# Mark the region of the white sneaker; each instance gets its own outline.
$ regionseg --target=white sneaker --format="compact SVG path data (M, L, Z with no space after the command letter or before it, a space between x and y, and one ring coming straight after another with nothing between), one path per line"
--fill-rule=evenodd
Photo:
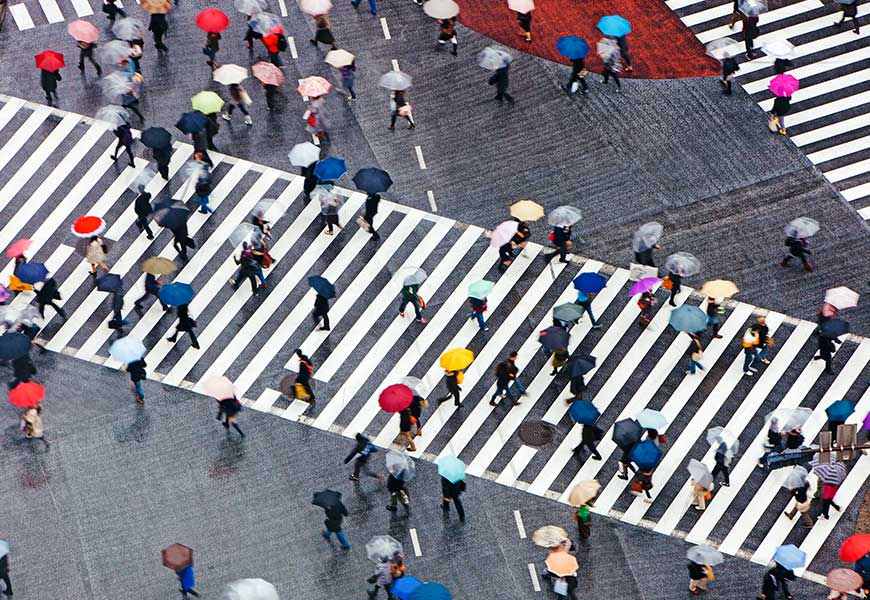
M252 126L253 122L251 117L250 116L246 116L244 120L245 124L248 126Z
M231 116L230 115L226 113L222 113L220 117L226 121L230 121L231 120Z

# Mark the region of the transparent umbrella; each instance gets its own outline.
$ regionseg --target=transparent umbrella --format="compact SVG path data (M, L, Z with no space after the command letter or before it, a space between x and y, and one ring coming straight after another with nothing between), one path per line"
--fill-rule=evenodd
M274 14L266 12L258 12L249 19L248 24L255 32L265 35L275 27L281 24L280 19Z
M695 275L699 273L701 269L701 262L693 255L686 252L678 252L669 256L665 262L665 269L672 273L685 277Z
M287 157L293 166L302 167L307 167L320 159L320 147L310 142L303 142L293 146Z
M564 227L574 225L582 219L582 213L580 209L572 206L563 205L556 208L548 214L548 224L552 226Z
M112 104L100 108L95 114L94 119L107 123L114 129L124 124L129 124L130 115L128 111L120 106Z
M278 211L282 214L287 208L286 204L276 199L263 199L256 204L252 210L251 214L260 218L264 218L271 213ZM272 218L279 216L275 215Z
M368 558L377 564L391 559L397 554L402 554L403 550L402 544L393 537L386 535L381 535L371 538L366 544L366 553Z
M808 408L799 407L795 408L779 408L767 414L765 418L765 422L772 423L775 419L776 423L775 431L784 432L803 426L812 414L812 410Z
M808 475L807 469L799 465L793 468L791 472L787 476L782 486L791 490L803 488L806 483Z
M181 170L182 172L182 176L186 179L194 179L198 180L207 176L209 172L207 164L203 161L195 160L188 160L183 166Z
M400 71L391 71L380 76L379 85L384 88L396 91L406 90L410 88L412 84L412 79L410 75Z
M127 42L120 40L113 40L101 46L100 51L100 57L103 62L106 62L114 65L119 63L123 60L129 58L132 50L131 46Z
M403 277L403 286L418 285L422 284L426 280L427 274L423 269L416 267L405 267L400 270L400 273Z
M250 16L265 11L267 7L267 3L266 0L234 0L234 7L240 12Z
M147 186L153 178L157 175L157 171L149 164L138 173L135 178L133 178L128 187L133 193L139 193L139 188L142 187Z
M328 0L300 0L299 5L302 12L314 16L327 14L332 9L332 3Z
M398 382L407 386L417 395L421 395L422 385L423 384L422 380L416 377L407 376L399 379Z
M0 307L0 320L6 323L13 324L27 321L31 321L39 317L38 308L28 305L6 305Z
M709 490L713 488L713 479L710 469L703 463L695 459L691 459L687 467L691 477L696 483Z
M499 46L492 45L484 48L478 55L477 60L479 66L487 70L494 71L511 63L513 59L512 55L505 49Z
M768 5L766 0L740 0L738 6L739 11L745 15L751 17L760 15L768 10Z
M102 79L100 83L103 95L112 103L122 103L123 96L132 94L135 95L138 86L128 74L120 72L113 72Z
M713 448L718 449L720 445L724 444L726 448L726 456L733 457L739 450L739 439L721 426L718 426L708 429L706 437L707 441Z
M405 481L410 481L415 476L415 463L407 454L391 449L386 454L385 458L387 471L398 479Z
M429 16L435 19L447 19L452 18L458 15L460 11L460 8L458 4L452 0L428 0L423 6L424 13Z
M634 232L632 240L632 247L635 252L642 252L655 246L661 238L663 234L663 225L654 221L643 224Z
M605 37L598 41L596 46L596 50L600 58L606 61L613 55L619 53L618 43L613 38Z
M797 55L795 46L785 38L775 38L775 39L767 41L762 45L763 51L768 55L775 58L784 59L794 59Z
M224 594L224 600L280 600L278 592L274 585L262 579L242 579L228 584Z
M706 45L706 51L708 55L720 61L724 61L726 58L733 57L737 52L735 49L736 41L730 38L725 37L714 40Z
M817 220L803 216L795 219L785 226L784 231L787 236L795 238L807 238L812 236L819 231L820 227Z
M231 245L234 247L238 246L244 242L250 244L259 241L261 234L260 229L251 223L242 223L236 227L234 231L230 234L228 239Z
M698 545L690 548L687 552L686 556L688 560L700 565L704 565L715 566L724 562L724 557L722 553L708 545Z
M113 33L118 39L128 41L136 39L141 39L144 35L145 28L142 22L134 18L128 17L119 20L113 25L112 30Z

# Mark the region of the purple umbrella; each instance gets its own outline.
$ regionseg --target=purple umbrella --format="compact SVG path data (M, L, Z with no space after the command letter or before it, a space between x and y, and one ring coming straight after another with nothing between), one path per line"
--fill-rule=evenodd
M646 292L650 291L662 281L657 277L645 277L634 283L630 289L629 294L631 297Z

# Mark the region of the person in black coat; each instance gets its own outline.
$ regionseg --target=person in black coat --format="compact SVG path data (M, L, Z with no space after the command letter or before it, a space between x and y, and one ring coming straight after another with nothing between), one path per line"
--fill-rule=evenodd
M522 31L522 35L527 43L531 43L532 39L531 31L532 21L532 12L530 9L528 12L524 13L517 12L517 21Z
M165 14L154 13L156 14L151 14L148 29L152 32L154 40L155 48L158 50L168 51L168 47L163 43L163 37L168 29L168 24Z
M509 81L509 64L505 64L494 72L492 76L489 78L488 83L496 86L496 92L495 100L502 104L505 99L511 104L514 104L514 98L508 93Z
M722 62L722 76L720 82L723 88L722 93L725 95L732 95L732 81L737 71L739 71L739 66L736 60L730 56L726 56Z
M4 581L5 587L4 594L10 597L13 595L13 591L9 573L9 555L5 553L0 559L0 580Z
M588 86L585 77L586 71L584 58L572 59L572 69L567 83L564 88L570 98L574 97L578 88L583 95L587 95L588 91Z
M206 130L203 130L192 134L192 139L194 150L194 159L204 162L211 168L213 168L214 164L208 153L209 145L209 138Z
M140 230L145 232L148 240L153 240L155 236L150 228L148 216L154 211L150 202L151 198L151 194L145 191L145 186L140 185L138 194L134 202L134 211L137 217L135 223Z
M48 105L53 106L58 99L57 91L57 82L62 79L59 71L48 71L40 68L40 84L45 94Z
M131 167L135 167L134 157L132 150L133 139L131 129L129 124L125 123L115 129L114 132L117 138L117 143L113 155L113 161L117 161L120 150L124 148L129 158L130 164Z
M364 221L368 224L371 236L370 241L376 243L380 240L380 236L375 229L374 224L374 217L376 216L381 198L380 194L368 194L365 203L365 211L363 217Z
M109 328L117 330L119 335L123 335L123 327L128 324L127 320L123 318L123 291L112 292L112 307L113 315L108 324Z
M178 253L181 258L186 261L188 258L187 249L196 247L193 239L189 237L188 229L186 223L184 223L179 227L172 230L173 236L173 247Z
M791 69L793 65L791 60L783 58L776 58L774 62L773 68L775 74L782 74L786 72Z
M397 478L391 472L387 479L387 489L390 494L390 502L386 508L388 511L397 512L397 505L400 501L403 506L406 514L410 512L410 508L409 495L404 480Z
M126 369L129 375L136 402L141 405L144 404L144 390L142 386L142 381L147 377L146 370L147 365L143 358L127 364Z
M243 249L240 258L233 257L236 264L240 266L236 277L232 284L232 289L237 290L243 281L247 278L250 282L253 294L256 294L258 290L257 278L258 268L258 264L247 245L247 243L243 243Z
M676 295L680 293L681 289L682 276L678 273L670 272L668 275L671 285L670 296L668 302L672 307L676 307L675 301Z
M572 400L578 400L582 399L582 395L586 388L586 383L583 374L570 378L570 386L569 390L572 395Z
M304 354L299 348L294 351L299 360L299 368L295 383L303 386L308 395L308 399L302 398L298 399L314 404L315 397L311 383L311 379L314 370L314 366L310 358Z
M728 447L723 441L717 448L715 455L715 465L711 473L714 482L715 482L717 474L722 473L724 479L721 484L724 488L730 486L728 462L730 462L728 455Z
M172 153L172 148L171 147L152 149L152 155L156 163L158 172L164 180L169 181L169 165Z
M839 340L830 338L823 335L817 335L818 355L813 357L813 360L824 360L825 364L825 373L831 374L835 373L832 368L832 363L833 355L836 350L836 343L839 343Z
M789 253L780 263L782 267L788 267L793 257L799 258L806 272L812 272L813 268L809 261L809 256L813 253L809 250L807 240L803 238L788 237L785 242L785 245L788 249Z
M218 400L219 410L216 418L219 422L223 416L222 426L228 431L231 425L240 435L241 437L245 437L245 435L236 422L237 415L242 409L241 404L237 398L233 397Z
M144 314L144 310L141 305L147 300L149 296L153 296L160 302L161 306L164 311L169 311L170 307L163 302L159 297L159 293L161 286L160 277L150 273L146 273L145 282L144 281L145 294L135 301L134 305L134 309L140 317Z
M573 453L579 454L584 447L590 451L591 457L595 460L603 460L596 447L598 442L603 438L604 432L596 424L583 424L580 444L573 449Z
M218 113L212 113L207 115L206 114L207 120L205 130L207 145L208 150L218 151L217 147L214 144L214 138L219 132L220 126L218 120Z
M848 4L844 3L839 3L842 14L842 19L834 24L839 28L842 27L847 17L851 18L854 28L854 34L860 34L859 25L857 19L857 0L852 0L854 1Z
M787 131L785 123L785 117L790 110L791 97L787 96L777 96L774 101L771 113L777 120L778 128L778 132L783 135L787 135Z
M13 380L8 385L10 390L17 386L18 384L29 381L37 372L36 368L29 355L26 355L12 360L13 374Z
M458 407L461 405L460 398L461 389L458 381L459 371L448 371L445 376L445 381L447 389L447 394L444 396L437 399L435 404L440 405L448 400L452 397L454 398L455 406Z
M304 178L303 185L303 196L304 204L307 204L310 200L310 193L316 188L318 181L314 173L314 167L317 161L305 167L301 167L301 174Z
M118 17L124 18L127 16L124 10L116 5L115 0L103 0L102 11L107 16L108 22L108 29L111 29Z
M368 463L371 457L378 451L376 446L371 443L370 439L361 433L355 435L355 444L354 448L343 460L344 464L348 464L352 459L354 462L353 471L349 478L352 481L358 482L360 473L365 471L365 474L382 482L382 476L369 468Z
M557 249L553 252L543 256L548 263L558 254L562 263L568 263L566 256L572 235L572 230L570 226L563 226L552 228L552 243Z
M466 486L465 481L461 480L455 483L453 483L441 476L442 500L442 510L446 517L449 512L451 500L455 506L460 522L465 523L465 515L464 508L460 499L460 495L466 490Z
M762 588L761 592L758 596L758 600L775 600L777 591L779 591L783 599L791 600L792 596L788 589L787 581L794 581L795 577L794 573L778 564L775 564L773 568L769 569L765 574L762 584Z
M94 66L98 77L102 77L102 70L100 65L95 60L93 54L97 44L93 42L76 41L80 50L78 68L83 74L85 70L85 58Z
M316 327L322 320L323 324L319 329L322 331L329 331L330 329L329 316L328 318L329 304L328 299L320 294L316 294L312 316Z
M184 304L177 307L178 322L176 326L176 330L167 340L175 344L178 334L184 332L188 333L191 339L191 346L195 349L200 349L194 330L196 326L196 321L189 316L189 304Z
M758 26L759 16L747 16L740 12L740 16L743 23L744 40L746 52L746 57L748 60L752 60L757 57L754 48L754 42L760 31Z
M58 290L58 284L54 278L47 278L36 291L36 298L38 306L38 310L41 317L45 319L44 310L47 305L52 306L63 321L67 321L67 316L63 308L56 304L55 300L62 300L61 296Z
M511 384L516 382L519 369L515 363L518 356L518 352L512 351L507 358L496 366L496 389L489 402L490 406L495 406L497 399L506 395L511 398L514 406L519 405L519 400L511 389ZM518 386L522 394L526 393L524 387Z

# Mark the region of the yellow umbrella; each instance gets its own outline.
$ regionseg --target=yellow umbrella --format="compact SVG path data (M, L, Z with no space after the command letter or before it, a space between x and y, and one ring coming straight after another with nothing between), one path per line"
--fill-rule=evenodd
M468 367L474 359L473 352L465 348L452 348L440 356L440 367L447 371L457 371L462 370Z
M739 292L739 290L733 282L725 280L714 280L705 282L699 293L709 298L729 298Z
M176 266L174 262L166 258L157 256L145 260L141 266L142 271L154 275L167 275L176 271Z
M579 568L579 564L574 556L565 551L555 551L550 553L545 562L548 570L559 577L574 575Z
M221 110L224 102L215 92L209 91L203 91L198 93L191 98L191 104L193 109L201 112L206 115L216 113Z
M172 3L168 0L140 0L140 7L147 12L151 14L168 14L172 8Z
M549 525L540 528L535 531L532 536L532 541L537 545L543 547L550 548L558 546L563 542L569 539L567 532L563 529L556 526Z
M593 479L593 480L582 481L573 488L569 496L569 503L571 506L578 507L585 505L591 500L596 497L602 485L598 481Z
M545 213L543 207L534 201L526 199L522 199L510 206L510 215L523 221L535 221L544 217Z

